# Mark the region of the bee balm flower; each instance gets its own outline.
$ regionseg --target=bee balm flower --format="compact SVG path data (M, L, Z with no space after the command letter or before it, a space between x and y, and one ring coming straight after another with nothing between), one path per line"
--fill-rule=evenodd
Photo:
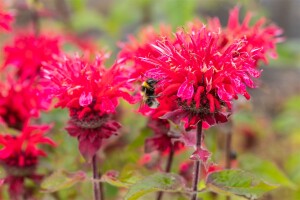
M35 78L30 78L30 79L23 77L17 77L16 71L12 71L14 72L9 74L5 71L0 71L5 77L7 81L0 82L1 91L0 92L0 120L5 123L8 127L16 129L21 130L28 120L33 117L38 117L41 110L45 110L49 107L49 103L46 98L46 97L41 88L37 83Z
M49 130L49 126L33 126L26 124L20 134L16 136L5 134L0 134L0 144L3 146L0 150L0 163L4 168L7 174L4 182L9 185L9 191L12 197L16 197L23 192L23 185L26 177L34 180L39 179L39 176L35 174L35 170L38 164L38 159L42 156L46 156L46 153L37 146L43 144L47 144L55 147L55 143L49 138L45 136L45 132Z
M241 24L239 21L239 9L240 8L236 7L230 11L227 27L223 28L220 38L220 48L224 48L228 46L233 41L236 39L243 39L247 40L247 45L244 46L242 50L244 52L249 52L255 50L259 52L252 58L256 60L257 66L259 61L263 61L268 64L268 59L267 54L275 59L277 55L276 48L276 43L280 42L284 39L280 35L282 34L283 30L274 24L268 24L266 18L261 18L250 26L252 15L248 12L245 17ZM218 18L213 18L208 21L209 27L216 31L220 31L220 22Z
M33 77L40 75L40 69L42 65L42 62L49 62L53 61L53 55L57 55L60 53L60 49L59 42L58 38L50 38L45 35L36 36L32 34L23 34L17 35L14 39L13 44L7 44L4 48L4 62L5 67L10 66L16 67L18 71L18 75L22 76Z
M226 122L231 110L231 101L241 95L249 99L250 97L246 89L248 87L254 88L255 85L251 78L257 78L261 73L254 68L256 59L252 59L258 51L242 52L243 47L248 44L246 40L235 40L226 48L220 50L219 46L219 40L220 34L209 30L203 25L200 29L195 29L188 33L183 30L179 30L176 34L175 41L164 40L152 43L152 47L159 56L140 57L144 62L152 65L152 69L148 70L145 74L146 77L152 78L158 81L155 92L158 100L163 99L170 99L176 109L172 109L161 118L172 120L177 124L181 120L185 121L186 127L194 127L201 119L205 128L216 123Z
M78 56L72 58L66 57L59 58L55 64L45 64L44 70L46 78L51 81L45 84L50 84L49 92L58 99L57 107L68 108L70 112L70 117L69 126L66 128L70 135L78 138L79 144L79 149L82 154L89 162L100 147L102 139L107 138L116 133L120 127L119 123L111 119L112 115L116 113L116 109L119 102L119 97L131 102L135 100L127 93L131 85L127 82L127 78L123 75L122 70L117 64L113 65L110 69L106 69L103 63L107 55L102 54L96 57L95 62L91 63Z

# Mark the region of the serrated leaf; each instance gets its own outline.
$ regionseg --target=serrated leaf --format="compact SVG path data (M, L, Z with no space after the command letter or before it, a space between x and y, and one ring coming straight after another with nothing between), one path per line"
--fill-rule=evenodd
M71 173L60 170L55 172L45 179L44 180L41 185L43 192L53 192L68 188L79 182L81 182L85 180L86 179L86 175L85 172L81 171Z
M273 184L278 184L289 187L294 188L295 188L295 186L293 182L285 175L283 171L278 168L275 164L269 161L261 159L257 157L249 155L245 155L247 156L243 156L239 159L240 167L240 168L254 173L262 179L267 182Z
M126 166L122 171L121 173L118 172L114 170L111 170L107 172L101 177L101 181L106 182L114 186L118 187L122 187L127 188L129 187L138 181L142 179L142 177L141 175L137 173L137 171L131 168L129 167L131 166Z
M139 181L131 187L125 197L125 200L134 200L138 199L146 194L153 192L159 191L176 192L183 190L185 186L184 181L179 175L171 173L156 173L154 174L149 176Z
M217 193L222 193L226 195L235 195L243 197L249 199L256 199L265 193L276 188L278 186L268 184L264 182L259 178L252 174L241 170L224 170L219 172L210 173L207 177L206 183L208 188L209 189Z

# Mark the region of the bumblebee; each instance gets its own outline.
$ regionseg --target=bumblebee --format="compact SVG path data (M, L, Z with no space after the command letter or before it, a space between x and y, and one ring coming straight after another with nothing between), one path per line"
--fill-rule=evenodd
M159 103L156 98L158 96L155 96L155 86L158 82L157 80L150 78L148 79L142 83L141 90L141 91L143 98L143 102L151 108L157 108L159 105Z

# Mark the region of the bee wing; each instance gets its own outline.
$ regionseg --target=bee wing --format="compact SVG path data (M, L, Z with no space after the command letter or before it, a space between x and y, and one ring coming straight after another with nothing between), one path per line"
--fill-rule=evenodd
M149 107L155 109L161 104L156 100L158 99L153 99L152 105Z

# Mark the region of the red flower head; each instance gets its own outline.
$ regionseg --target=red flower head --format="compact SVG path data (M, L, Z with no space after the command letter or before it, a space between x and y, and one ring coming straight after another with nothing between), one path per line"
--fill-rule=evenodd
M10 31L11 29L10 24L13 20L13 17L11 13L7 12L4 10L4 6L2 2L0 2L0 30Z
M46 156L46 154L43 150L39 149L37 145L42 144L47 144L55 146L55 143L49 138L44 136L45 132L49 130L49 126L31 126L26 124L23 129L21 133L17 136L9 135L0 135L0 144L4 145L0 152L0 158L1 162L7 170L7 174L18 176L22 176L30 174L34 169L38 163L38 157L42 156Z
M159 119L159 117L163 115L167 112L173 108L169 107L172 106L172 102L163 101L163 98L158 108L149 110L149 109L150 108L145 105L140 108L140 112L141 112L146 115L150 115L150 117L148 121L148 127L152 129L154 133L154 136L146 139L145 144L145 152L148 153L152 152L156 150L161 152L163 153L167 153L172 149L176 151L180 150L184 148L184 144L176 139L178 139L181 133L180 132L182 131L178 130L172 129L171 124L168 120L163 119Z
M149 118L148 126L153 130L154 134L154 136L146 139L145 144L145 153L149 153L155 151L155 150L159 151L163 153L167 153L172 150L175 151L181 150L184 146L184 144L183 143L178 141L174 141L174 139L178 138L180 133L173 133L170 129L170 123L166 120L159 119L155 119L151 118L150 120Z
M46 156L46 153L37 146L40 144L47 144L55 147L55 143L49 138L44 136L45 132L49 130L49 126L31 126L26 124L23 129L21 133L17 136L9 135L0 135L0 144L4 146L0 150L0 162L3 166L7 172L7 176L4 183L9 184L10 193L13 198L19 195L23 192L23 185L25 178L30 178L34 180L39 179L39 176L34 174L36 168L38 164L38 158L42 156Z
M50 38L45 35L36 36L32 34L26 35L19 35L15 37L13 44L4 46L4 57L5 61L4 65L6 66L11 65L15 66L18 70L18 74L24 76L30 77L34 77L40 74L40 69L43 62L49 62L53 61L53 55L59 54L60 52L59 42L58 38Z
M21 77L17 78L14 73L8 75L7 72L2 71L2 73L6 75L6 79L5 82L0 82L1 91L0 92L0 120L6 123L7 126L20 130L21 130L26 122L32 117L38 117L41 110L46 110L49 105L45 95L38 84L36 82L34 78L29 78L31 79Z
M248 100L250 97L246 90L247 86L252 88L256 87L250 77L258 77L261 73L254 69L255 63L254 57L257 51L249 52L240 51L248 44L246 40L236 40L223 50L219 48L219 35L221 34L208 30L203 25L200 29L195 29L188 33L183 30L179 30L176 34L175 42L167 39L150 44L159 56L149 56L140 58L145 62L152 65L152 69L148 70L144 75L158 81L155 87L155 95L160 102L163 99L169 99L173 108L161 118L171 120L178 124L180 120L185 121L186 127L192 127L202 119L205 127L218 123L227 122L228 113L231 109L231 101L238 98L238 94L244 95Z
M283 33L282 29L273 24L266 25L266 19L264 18L259 19L253 26L249 25L251 18L251 13L247 13L245 18L241 24L239 21L239 9L240 8L236 7L230 11L230 14L227 27L223 29L220 38L220 48L224 48L231 44L235 39L243 39L247 40L247 45L244 46L240 51L246 52L257 51L256 55L252 58L256 60L256 63L261 60L268 64L267 54L274 58L277 56L276 49L276 43L280 42L284 39L279 36ZM220 29L220 23L218 18L214 18L209 20L209 27L217 31Z
M45 77L53 83L49 91L51 93L58 98L57 107L68 108L70 112L71 119L69 123L68 131L71 136L76 136L79 141L79 148L83 156L90 161L92 157L100 147L102 139L110 137L113 134L120 128L120 124L112 120L110 115L115 114L120 97L128 101L133 103L134 99L127 93L130 88L130 84L127 82L127 78L123 75L122 70L117 64L113 65L110 69L105 69L103 62L108 55L104 54L96 57L95 63L91 63L77 56L73 58L66 57L60 58L57 61L54 65L48 64L44 68Z
M138 34L138 39L132 36L129 36L129 41L126 43L120 43L119 45L122 50L121 51L118 56L119 59L129 65L134 69L134 73L131 76L131 78L137 78L151 67L151 65L148 65L140 60L139 57L143 57L148 56L150 55L155 57L160 55L151 47L151 43L155 42L158 40L163 40L164 38L168 38L172 35L171 29L170 27L164 26L162 25L159 32L154 29L153 27L149 26L141 30Z

